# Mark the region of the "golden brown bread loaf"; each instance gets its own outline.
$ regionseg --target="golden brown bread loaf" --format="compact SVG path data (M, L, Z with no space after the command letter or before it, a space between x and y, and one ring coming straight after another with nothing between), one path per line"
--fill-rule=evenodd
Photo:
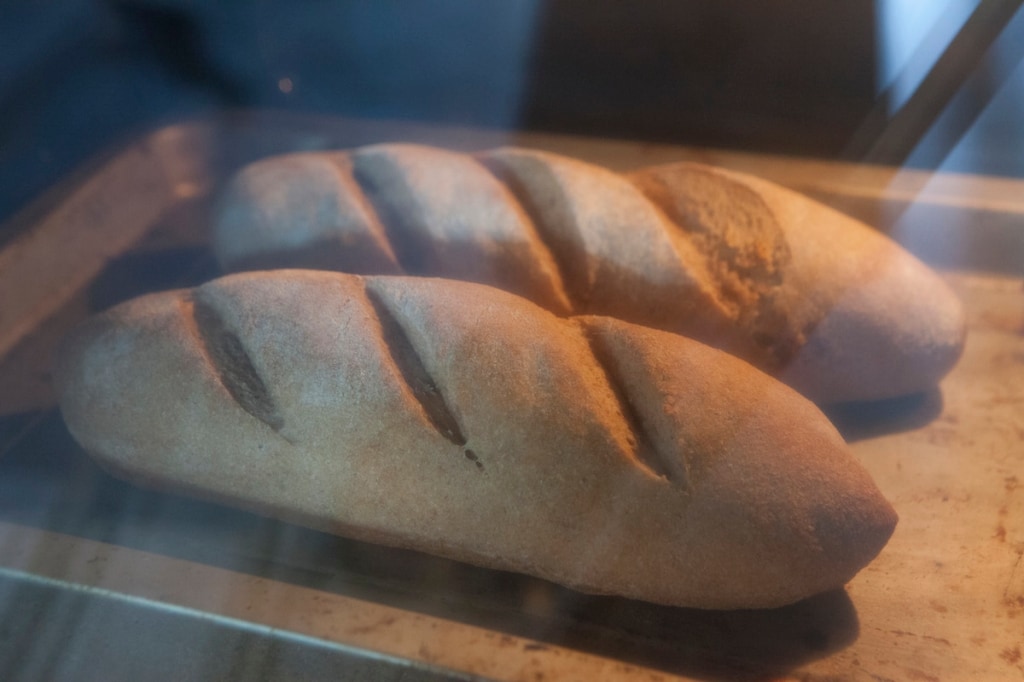
M72 435L104 465L131 480L206 497L350 537L429 552L488 567L525 572L588 592L615 594L665 604L711 608L773 607L841 586L879 553L896 525L896 515L830 423L810 401L744 362L681 336L602 317L559 318L524 299L487 286L442 279L356 276L316 271L288 270L227 276L196 289L155 294L133 300L88 320L65 341L54 370L61 408Z
M851 218L789 190L750 176L689 162L645 169L626 175L550 153L508 147L469 156L417 145L375 145L346 152L294 154L260 161L240 171L225 191L213 229L214 250L226 270L309 266L347 272L448 277L491 284L525 296L558 314L601 314L691 336L745 358L820 403L887 398L930 389L953 367L962 349L966 325L960 302L937 275L886 237Z

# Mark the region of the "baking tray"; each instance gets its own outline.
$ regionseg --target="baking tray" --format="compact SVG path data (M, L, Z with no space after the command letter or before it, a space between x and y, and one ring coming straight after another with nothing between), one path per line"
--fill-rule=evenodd
M113 149L66 179L0 229L0 678L7 680L546 679L1014 680L1024 678L1024 185L1013 179L947 175L624 141L372 121L244 113L162 127ZM106 475L74 444L57 413L47 374L56 339L85 315L146 291L193 285L220 274L206 246L207 215L220 184L241 164L270 154L399 140L474 150L502 144L523 144L569 154L618 169L688 158L758 173L807 193L881 227L942 272L968 304L970 332L964 358L937 391L904 399L838 408L829 413L902 518L895 534L879 558L843 589L775 610L722 612L669 608L622 599L584 595L532 578L337 538L213 504L133 487Z

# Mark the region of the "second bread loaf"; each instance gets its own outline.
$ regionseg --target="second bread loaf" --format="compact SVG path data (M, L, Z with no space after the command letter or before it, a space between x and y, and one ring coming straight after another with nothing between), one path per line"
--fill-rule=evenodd
M214 248L228 270L300 266L354 272L448 277L486 283L526 296L557 314L601 314L695 337L746 359L820 403L888 398L931 388L950 370L961 352L966 324L959 301L938 276L886 237L848 217L796 193L751 176L688 162L648 168L624 175L566 157L529 149L505 148L469 155L414 145L391 144L366 147L347 152L294 154L260 161L239 172L225 192L213 230Z

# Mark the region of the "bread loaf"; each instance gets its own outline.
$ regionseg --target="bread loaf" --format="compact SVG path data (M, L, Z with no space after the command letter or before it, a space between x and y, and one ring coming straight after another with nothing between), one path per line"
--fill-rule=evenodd
M353 538L428 552L492 568L524 572L588 592L613 594L665 604L709 608L774 607L841 586L880 552L894 528L897 516L828 421L810 401L746 363L686 338L604 317L560 318L519 297L478 284L430 278L364 277L325 272L286 270L228 276L191 290L154 294L124 303L83 323L63 344L54 370L62 413L73 436L107 468L132 480L215 500Z
M935 386L960 357L966 325L959 301L940 278L894 242L857 221L794 192L750 176L689 162L649 168L625 175L554 154L517 148L498 149L471 156L422 146L392 144L366 147L347 152L293 154L260 161L242 170L225 190L213 227L214 250L226 270L309 266L350 272L448 277L490 284L529 298L557 314L601 314L690 336L745 358L820 403L881 399L925 390Z

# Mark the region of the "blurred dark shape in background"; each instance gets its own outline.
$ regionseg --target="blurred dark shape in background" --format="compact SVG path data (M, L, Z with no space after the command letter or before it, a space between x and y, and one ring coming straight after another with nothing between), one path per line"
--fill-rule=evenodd
M744 1L652 0L642 3L597 3L580 0L326 2L155 0L67 0L61 3L9 2L0 16L0 220L88 157L145 130L188 117L246 108L560 132L834 158L849 158L851 143L880 133L889 117L879 73L879 6L888 0L824 3L813 0ZM1007 153L1006 128L1022 142L1017 115L996 120L1000 154L970 156L976 172L1024 174L1024 160ZM1020 57L1003 64L997 84L974 99L995 97L1008 82L1020 90ZM988 44L975 44L969 57L984 67ZM996 2L1001 7L1011 17L1021 2ZM988 100L976 105L975 119L987 114ZM930 164L949 157L949 151L926 157Z

